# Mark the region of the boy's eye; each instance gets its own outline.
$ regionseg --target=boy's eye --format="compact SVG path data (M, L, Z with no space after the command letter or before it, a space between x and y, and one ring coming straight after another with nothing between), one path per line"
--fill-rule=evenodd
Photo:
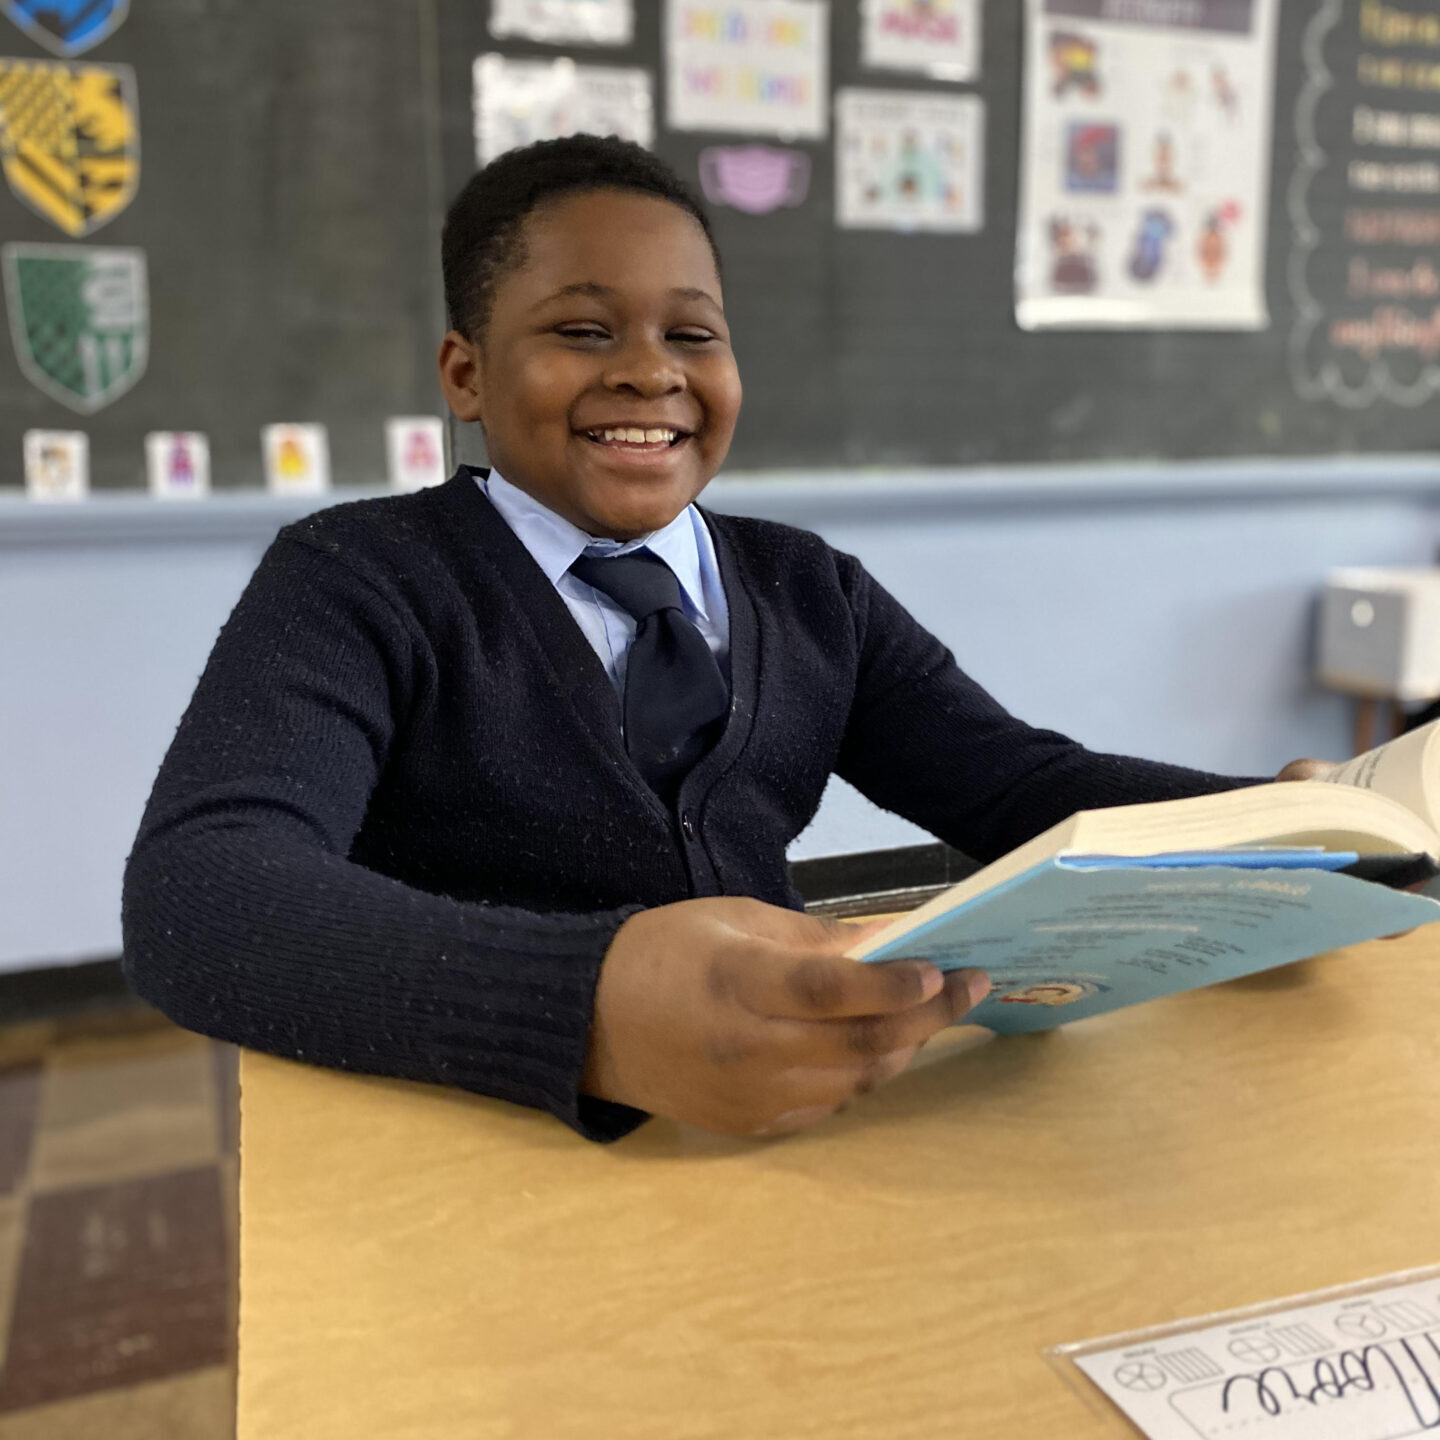
M607 338L607 332L600 326L591 324L564 325L557 328L557 333L566 338L583 340L600 339Z
M715 339L713 332L697 329L685 329L670 332L669 337L672 341L689 344L705 343Z

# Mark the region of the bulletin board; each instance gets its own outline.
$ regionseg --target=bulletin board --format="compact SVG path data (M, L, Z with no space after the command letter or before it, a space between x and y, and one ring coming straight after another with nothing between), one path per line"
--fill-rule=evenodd
M979 79L965 84L861 65L860 0L831 4L830 85L977 96L985 106L984 228L964 235L837 228L834 138L786 142L812 160L805 202L760 216L711 207L726 267L726 306L745 384L745 404L731 459L732 468L939 466L1024 462L1426 451L1440 440L1440 296L1411 296L1408 311L1432 317L1433 348L1398 354L1379 381L1364 349L1330 343L1335 323L1371 324L1386 298L1349 296L1352 260L1394 270L1429 258L1424 244L1396 244L1394 233L1358 245L1345 226L1359 212L1416 211L1408 239L1440 241L1440 193L1358 200L1347 184L1352 160L1425 161L1425 149L1379 150L1354 144L1355 109L1440 114L1440 89L1361 87L1356 69L1365 53L1410 66L1440 65L1440 50L1413 43L1377 45L1360 33L1360 0L1283 0L1279 10L1265 291L1270 324L1260 331L1021 332L1015 317L1016 222L1021 154L1022 0L990 0L984 5ZM469 66L477 53L547 56L552 48L488 35L484 7L467 0L441 0L446 190L458 189L473 163ZM636 3L633 44L575 56L656 71L656 149L694 183L705 148L748 137L676 132L666 125L661 4ZM1304 214L1293 208L1303 140L1308 146ZM1440 13L1418 1L1401 9Z
M152 431L199 431L209 436L215 490L262 486L261 426L288 421L327 424L336 484L380 483L385 473L385 416L437 412L433 359L440 314L438 268L439 183L433 157L434 40L412 0L245 0L133 0L110 35L70 60L0 15L0 61L118 75L123 85L114 113L98 116L114 131L133 115L132 193L112 218L49 215L18 197L14 183L0 184L0 242L90 258L108 253L143 254L148 282L148 323L116 379L130 388L87 414L53 397L37 357L22 371L14 332L14 295L0 331L0 484L20 484L21 434L33 428L88 432L93 489L145 489L144 435Z
M1440 293L1430 262L1440 243L1440 145L1440 52L1423 29L1367 31L1360 0L1283 0L1278 24L1264 296L1269 325L1255 330L1022 331L1014 313L1025 6L1018 0L986 0L976 78L946 79L862 63L861 0L831 3L823 134L785 138L671 128L663 54L665 7L660 0L635 0L633 33L622 45L560 47L490 30L490 0L254 0L242 8L182 0L134 0L117 29L83 58L131 75L139 121L138 186L118 214L72 222L95 229L66 235L11 186L0 188L0 241L144 252L150 313L143 373L115 400L81 416L34 382L11 343L0 342L0 453L12 457L0 480L18 480L21 432L34 427L88 431L95 489L144 486L144 434L157 429L208 433L217 491L261 485L260 427L282 420L327 425L336 485L383 483L385 416L439 412L433 355L444 324L437 244L443 207L476 165L473 63L482 53L647 70L654 84L654 148L698 188L703 151L757 140L808 160L805 198L758 215L724 204L711 207L726 266L726 304L747 393L730 471L1428 451L1440 440ZM840 226L833 98L864 89L934 95L948 116L975 119L984 149L983 187L963 228L906 232ZM54 52L2 18L0 58L54 61ZM1386 16L1435 15L1434 4L1378 6ZM462 436L457 453L479 459L473 437Z

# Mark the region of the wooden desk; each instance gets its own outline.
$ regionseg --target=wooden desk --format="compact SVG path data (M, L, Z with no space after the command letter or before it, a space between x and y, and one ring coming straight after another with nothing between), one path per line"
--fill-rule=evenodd
M919 1068L815 1132L773 1143L727 1141L658 1121L609 1149L581 1142L549 1118L455 1092L335 1074L248 1053L242 1067L242 1223L239 1440L871 1440L932 1440L939 1436L1067 1440L1115 1434L1110 1414L1069 1387L1041 1356L1044 1347L1440 1261L1440 944L1432 930L1088 1021L1051 1035L1003 1041L969 1029L942 1038Z

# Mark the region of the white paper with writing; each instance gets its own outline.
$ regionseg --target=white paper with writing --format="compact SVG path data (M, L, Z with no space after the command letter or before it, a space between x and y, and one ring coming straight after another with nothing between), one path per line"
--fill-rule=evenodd
M959 81L975 80L979 72L981 13L980 0L863 0L861 14L861 44L862 64L871 67L919 71L937 79Z
M669 0L666 14L667 122L672 129L767 134L785 138L823 138L827 132L828 4L823 0Z
M1152 1440L1404 1440L1440 1431L1440 1278L1433 1277L1168 1334L1164 1339L1076 1355L1075 1363Z
M650 75L645 70L576 64L567 57L553 60L518 60L492 53L476 58L473 67L475 141L478 164L484 165L506 151L541 141L582 133L615 136L648 147L653 141L654 121Z
M491 0L489 33L499 39L518 38L554 44L571 42L600 45L629 45L633 34L633 12L631 0Z

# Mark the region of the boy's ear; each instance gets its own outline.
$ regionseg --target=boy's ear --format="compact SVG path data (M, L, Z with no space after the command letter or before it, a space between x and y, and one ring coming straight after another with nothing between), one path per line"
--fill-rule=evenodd
M460 332L451 329L443 339L438 356L438 365L440 382L451 412L461 421L480 422L483 414L483 382L479 347Z

